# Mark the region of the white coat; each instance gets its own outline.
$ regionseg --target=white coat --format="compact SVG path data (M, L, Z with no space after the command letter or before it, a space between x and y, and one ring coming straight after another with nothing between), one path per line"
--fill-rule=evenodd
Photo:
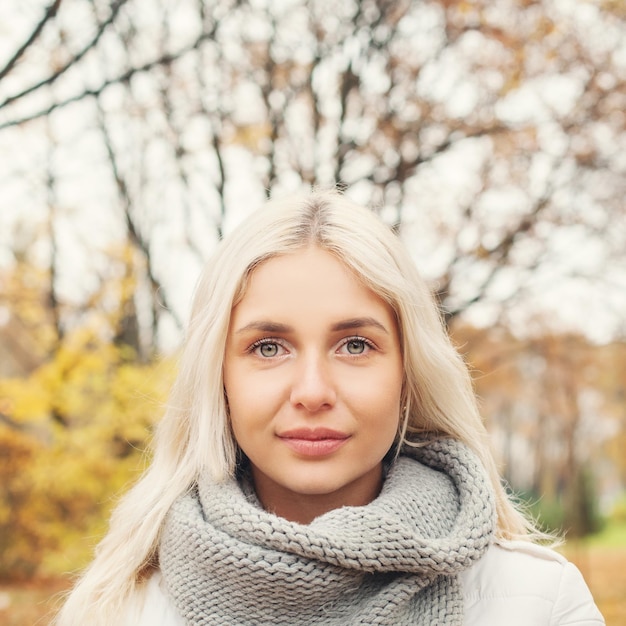
M605 623L579 570L562 556L551 550L525 542L518 541L495 544L490 547L484 557L461 575L465 611L464 626L573 626L601 626ZM165 588L161 575L157 570L128 601L120 626L185 626Z

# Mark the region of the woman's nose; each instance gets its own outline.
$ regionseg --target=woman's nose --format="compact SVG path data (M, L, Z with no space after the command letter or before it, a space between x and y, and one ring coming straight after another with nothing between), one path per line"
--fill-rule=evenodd
M329 365L321 355L310 355L302 358L295 369L290 396L291 403L298 408L303 408L310 412L314 412L330 408L336 403L336 391L334 381L331 375Z

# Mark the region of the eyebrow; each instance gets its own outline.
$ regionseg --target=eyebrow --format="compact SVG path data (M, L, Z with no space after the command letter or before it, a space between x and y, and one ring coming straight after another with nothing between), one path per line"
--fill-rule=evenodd
M287 325L268 321L254 321L238 329L237 334L253 330L271 333L285 333L292 332L293 328Z
M366 327L374 327L379 329L388 334L388 331L385 326L372 317L360 317L346 320L337 323L332 326L332 330L336 331L356 329Z
M330 330L335 331L352 330L367 327L374 327L388 334L389 332L382 323L371 317L358 317L343 320L332 325ZM236 331L237 334L247 332L253 330L270 333L285 334L294 331L293 327L285 324L261 320L263 321L254 321L242 327Z

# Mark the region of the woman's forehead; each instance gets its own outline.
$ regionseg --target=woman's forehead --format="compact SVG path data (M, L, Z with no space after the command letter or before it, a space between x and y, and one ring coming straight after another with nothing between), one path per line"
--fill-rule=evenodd
M231 312L230 334L263 328L268 332L273 328L291 332L302 331L321 332L325 329L339 329L352 327L378 325L394 335L397 330L397 316L393 307L378 295L350 268L333 254L324 250L308 248L294 253L273 257L257 267L249 276L245 290Z

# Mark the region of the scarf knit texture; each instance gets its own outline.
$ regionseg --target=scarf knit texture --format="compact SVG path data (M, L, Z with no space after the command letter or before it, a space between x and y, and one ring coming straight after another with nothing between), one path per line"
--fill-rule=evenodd
M390 469L379 497L366 506L338 508L302 526L263 510L252 493L247 495L235 479L218 484L205 480L175 502L166 519L159 550L160 567L169 593L186 624L255 626L270 625L381 625L460 626L463 622L463 604L458 574L482 557L490 542L495 528L494 496L479 460L467 447L449 438L425 443L419 447L405 447Z

